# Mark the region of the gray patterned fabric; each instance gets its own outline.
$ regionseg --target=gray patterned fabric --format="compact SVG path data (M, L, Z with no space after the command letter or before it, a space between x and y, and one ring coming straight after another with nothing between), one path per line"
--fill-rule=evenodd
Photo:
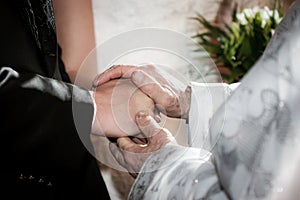
M182 147L170 144L150 157L145 164L133 187L129 199L136 199L244 199L248 200L267 199L273 199L280 184L276 183L277 177L288 163L282 162L285 155L293 154L295 148L299 142L297 134L299 129L300 113L299 103L300 97L300 59L299 55L300 49L300 2L297 1L281 23L265 53L262 57L242 81L240 85L213 116L210 129L211 143L214 147L211 154L201 149Z

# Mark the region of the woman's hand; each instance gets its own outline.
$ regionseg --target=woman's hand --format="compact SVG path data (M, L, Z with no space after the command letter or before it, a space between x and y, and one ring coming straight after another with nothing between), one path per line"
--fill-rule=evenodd
M191 93L191 88L188 86L184 92L174 86L173 84L161 75L158 68L153 65L134 66L130 65L117 65L112 67L108 70L101 74L99 76L94 82L94 87L101 85L105 83L110 80L118 78L130 78L135 85L142 91L146 94L154 101L157 108L162 112L170 117L174 117L187 119L189 114Z

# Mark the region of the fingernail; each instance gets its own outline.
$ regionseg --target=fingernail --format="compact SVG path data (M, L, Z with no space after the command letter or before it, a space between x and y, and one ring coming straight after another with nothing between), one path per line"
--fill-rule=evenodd
M154 118L157 123L160 123L161 121L161 117L159 115L155 115Z
M140 84L144 82L143 81L144 77L142 72L140 71L135 71L134 73L133 71L132 77L132 81L136 83L136 84Z
M149 115L148 112L144 111L141 111L137 113L136 118L138 119L142 119Z
M140 111L142 112L138 112L136 116L136 121L138 125L140 125L144 123L149 120L149 116L148 112L144 111Z

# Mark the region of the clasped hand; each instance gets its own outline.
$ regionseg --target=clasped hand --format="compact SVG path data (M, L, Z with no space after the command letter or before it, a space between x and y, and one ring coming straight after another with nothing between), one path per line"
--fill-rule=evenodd
M176 143L175 139L169 131L161 127L158 123L160 121L159 112L163 113L170 117L174 117L187 119L189 111L191 90L188 86L184 92L177 88L160 74L158 68L152 65L137 66L123 65L117 65L102 73L95 81L93 86L98 89L94 93L94 98L97 106L96 119L93 128L93 132L111 137L117 137L117 144L110 143L110 150L118 162L124 167L135 177L150 154L160 149L166 144L170 142Z

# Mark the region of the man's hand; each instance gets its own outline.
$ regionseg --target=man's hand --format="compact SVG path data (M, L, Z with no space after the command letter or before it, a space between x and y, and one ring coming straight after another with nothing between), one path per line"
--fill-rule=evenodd
M147 143L137 142L140 140L135 139L132 140L128 137L118 138L117 143L118 144L110 143L110 149L113 155L120 165L127 169L130 174L135 178L140 171L144 163L149 156L156 151L162 148L166 144L170 142L176 143L176 140L168 130L160 127L158 123L149 115L145 113L140 112L136 117L136 121L141 131L147 138Z
M92 129L92 133L100 135L104 135L108 137L117 137L132 136L141 132L135 122L135 115L140 111L145 111L154 117L154 102L137 88L135 87L129 79L121 79L119 80L113 80L99 86L93 94L96 106L96 115Z
M151 98L155 103L158 109L165 114L170 117L181 117L187 120L190 106L191 88L187 87L185 91L182 91L177 88L169 81L164 78L160 73L158 68L153 65L134 66L128 65L117 65L112 67L108 70L102 73L94 82L94 86L98 86L103 84L110 80L118 78L131 78L132 82L141 90Z

